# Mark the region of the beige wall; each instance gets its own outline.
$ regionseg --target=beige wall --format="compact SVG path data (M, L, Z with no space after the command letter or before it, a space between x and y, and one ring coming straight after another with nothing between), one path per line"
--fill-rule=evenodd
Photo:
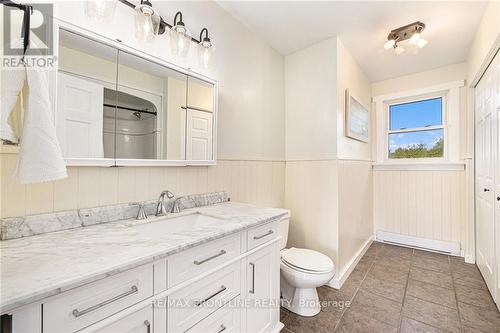
M369 108L371 97L371 84L338 38L331 38L285 57L286 139L286 176L285 207L291 209L291 219L288 245L313 249L329 255L336 265L336 278L340 275L362 246L372 235L372 178L370 145L344 137L344 93L347 88Z
M371 145L345 136L345 90L349 89L351 95L355 97L359 102L371 111L371 86L370 82L362 70L349 53L339 38L337 38L337 138L338 142L337 147L338 152L337 154L338 158L342 159L371 160ZM373 127L370 127L370 135L373 131Z
M335 129L336 123L336 72L337 68L336 61L337 38L332 38L299 51L285 58L285 91L286 119L286 160L316 160L335 159L337 154L336 147L337 137Z
M495 43L500 44L500 1L490 1L486 9L480 25L477 31L467 59L467 78L470 84L477 76L480 69L491 50L492 47Z
M345 90L349 89L350 93L370 111L370 120L374 119L371 109L371 86L370 82L359 66L346 49L340 38L337 38L337 125L338 175L339 183L338 190L339 252L337 277L344 271L355 257L364 244L373 234L372 204L373 198L371 150L371 144L358 141L345 136ZM374 128L370 125L370 135L373 139Z
M280 55L214 2L156 2L155 7L166 17L173 17L176 11L182 11L189 28L199 32L203 26L208 27L212 39L217 46L216 59L213 69L207 71L197 67L196 48L192 47L187 60L177 59L170 54L168 34L161 35L154 44L138 42L134 36L133 11L119 3L113 23L107 24L94 23L85 17L85 1L61 1L56 4L55 15L71 23L113 38L120 38L127 44L184 67L189 67L216 79L219 83L218 155L220 162L216 167L95 168L91 167L69 167L69 178L61 181L26 186L17 184L10 178L16 155L1 154L1 217L24 215L123 202L155 199L162 189L168 188L179 194L196 193L214 189L228 189L233 200L249 202L271 206L283 206L284 196L284 139L284 58ZM214 183L214 173L220 179Z

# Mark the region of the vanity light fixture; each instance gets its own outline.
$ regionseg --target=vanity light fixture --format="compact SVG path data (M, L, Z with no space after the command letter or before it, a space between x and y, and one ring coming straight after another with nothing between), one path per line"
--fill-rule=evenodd
M183 57L187 56L189 50L191 39L187 32L186 26L182 20L182 12L177 12L174 17L174 23L170 30L170 34L171 50L173 54L178 55Z
M419 46L417 47L422 48L429 42L421 37L422 32L425 28L425 24L419 21L407 25L393 30L392 30L387 37L387 41L384 45L384 49L394 49L395 53L399 55L403 53L406 50L399 44L404 41L409 40L409 44Z
M140 0L140 4L136 5L127 0L87 0L87 16L97 21L103 22L108 21L113 17L117 1L135 10L135 22L136 38L146 41L152 41L156 35L162 35L168 27L171 41L171 47L172 53L183 57L187 56L191 42L198 44L200 62L203 67L208 68L213 60L215 48L209 37L207 28L202 28L199 41L190 36L186 27L182 19L182 12L177 12L174 17L174 21L173 25L166 22L153 7L150 0Z
M205 68L209 68L211 65L213 61L215 49L215 47L211 41L210 37L209 39L208 29L204 27L200 33L200 41L198 45L199 51L199 56L200 64ZM203 37L204 32L205 36Z

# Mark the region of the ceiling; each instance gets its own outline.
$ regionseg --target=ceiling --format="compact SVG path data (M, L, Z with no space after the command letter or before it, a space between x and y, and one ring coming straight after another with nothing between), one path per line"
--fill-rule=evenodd
M487 3L482 1L368 1L364 2L316 1L218 1L222 7L257 34L281 54L288 55L315 43L337 35L372 82L383 80L465 61ZM398 56L391 50L384 50L383 45L390 30L420 20L427 25L421 36L430 42L423 49L411 48L411 45L402 44L408 51Z

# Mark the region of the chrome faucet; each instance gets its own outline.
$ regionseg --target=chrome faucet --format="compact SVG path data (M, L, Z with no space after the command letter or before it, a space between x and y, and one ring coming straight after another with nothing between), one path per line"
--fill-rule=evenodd
M155 216L160 216L168 214L165 206L165 197L166 195L168 199L171 199L175 197L175 195L171 192L168 190L164 190L166 191L162 191L158 199Z

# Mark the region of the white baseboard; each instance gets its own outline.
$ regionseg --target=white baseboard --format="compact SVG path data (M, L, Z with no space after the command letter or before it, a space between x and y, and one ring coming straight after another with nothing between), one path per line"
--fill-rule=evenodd
M460 243L456 242L437 240L419 237L405 235L389 232L378 230L376 236L376 240L386 243L402 246L410 247L415 248L457 256L461 256Z
M370 236L356 253L351 259L344 269L337 275L332 278L327 284L329 286L336 289L340 289L349 276L368 249L372 243L375 237Z
M465 262L467 263L474 264L476 263L475 258L475 256L473 255L465 255Z

